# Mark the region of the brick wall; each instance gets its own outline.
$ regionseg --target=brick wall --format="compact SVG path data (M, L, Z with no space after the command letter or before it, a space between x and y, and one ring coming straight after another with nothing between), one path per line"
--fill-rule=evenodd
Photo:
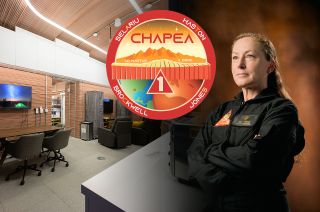
M80 82L78 82L74 85L70 87L72 87L71 92L75 92L72 90L76 89L75 95L76 95L76 105L74 105L75 101L71 101L71 107L76 111L76 115L75 119L73 123L71 123L71 126L73 126L75 130L75 137L80 137L80 124L85 118L85 93L88 91L100 91L104 93L104 98L116 99L111 89L106 87L91 84ZM111 117L115 117L115 102L114 104L114 112Z
M47 101L45 100L46 94L46 76L42 74L33 73L24 71L17 70L0 66L0 84L13 84L27 86L32 86L32 104L31 109L27 110L0 110L0 129L4 129L26 127L31 127L36 125L39 126L51 125L51 95L50 95L52 87L52 77L47 76ZM39 114L35 114L34 108L42 106L44 109L47 103L48 113Z
M88 91L102 91L104 94L104 98L116 99L110 88L103 86L81 82L74 81L74 82L67 81L63 82L59 82L52 86L52 77L47 75L47 107L49 112L41 114L35 115L34 108L42 106L44 109L46 105L46 75L44 74L36 73L4 67L0 67L0 84L14 84L28 86L32 86L32 109L26 110L0 110L0 129L18 128L35 126L37 122L37 126L51 125L51 107L52 95L57 95L65 91L65 126L73 129L71 135L80 139L80 123L85 119L85 93ZM115 113L111 116L115 118ZM115 106L113 111L115 112Z

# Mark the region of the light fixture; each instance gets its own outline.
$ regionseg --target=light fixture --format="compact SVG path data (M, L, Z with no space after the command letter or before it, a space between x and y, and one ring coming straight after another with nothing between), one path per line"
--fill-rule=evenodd
M116 18L114 22L114 26L116 27L120 27L122 23L121 24L121 19L120 18Z
M145 5L144 8L146 10L148 10L152 8L152 5L153 4L149 3Z
M111 43L112 37L112 30L110 25L109 27L109 43Z
M136 0L129 0L129 1L138 14L144 13L143 12L137 3Z
M136 12L139 14L143 13L143 12L137 3L136 0L127 0L131 3L135 10L124 16L119 18L116 18L113 23L115 27L119 27L123 24L122 23L121 19L124 19L130 15ZM143 9L145 10L148 10L152 8L153 4L157 3L161 0L157 0L155 1L147 3L144 7L143 5Z
M98 32L94 32L92 35L92 36L97 37L98 36Z
M27 5L32 11L32 12L40 18L48 23L53 26L64 32L78 40L88 45L104 54L108 54L106 53L108 52L99 47L91 43L79 36L74 33L63 27L51 20L44 16L38 11L36 10L30 2L29 0L24 0Z

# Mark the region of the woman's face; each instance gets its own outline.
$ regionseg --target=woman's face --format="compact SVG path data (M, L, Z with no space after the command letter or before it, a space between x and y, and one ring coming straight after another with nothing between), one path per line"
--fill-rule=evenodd
M232 72L233 78L238 87L245 88L261 90L267 87L267 83L268 69L270 66L271 62L267 61L261 47L261 44L253 38L249 37L245 37L240 39L235 42L232 51Z

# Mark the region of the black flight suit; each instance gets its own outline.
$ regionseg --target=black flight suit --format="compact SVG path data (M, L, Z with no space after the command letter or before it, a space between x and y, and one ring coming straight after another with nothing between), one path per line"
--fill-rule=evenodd
M242 92L234 100L222 104L211 113L204 127L193 142L188 151L189 172L190 178L196 179L200 185L207 193L209 202L207 211L220 212L220 211L231 212L284 212L289 211L285 191L282 184L290 173L294 162L294 156L304 149L304 130L298 120L297 109L291 101L280 97L273 89L266 89L253 99L244 102Z

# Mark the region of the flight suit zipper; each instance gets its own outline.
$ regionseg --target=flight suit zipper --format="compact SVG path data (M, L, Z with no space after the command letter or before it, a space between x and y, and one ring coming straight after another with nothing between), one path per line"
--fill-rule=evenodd
M230 121L229 127L228 127L226 139L225 141L229 141L229 139L231 135L232 123L234 119L236 116L237 115L243 110L246 105L246 104L247 103L242 101L240 106L235 113L231 116Z

